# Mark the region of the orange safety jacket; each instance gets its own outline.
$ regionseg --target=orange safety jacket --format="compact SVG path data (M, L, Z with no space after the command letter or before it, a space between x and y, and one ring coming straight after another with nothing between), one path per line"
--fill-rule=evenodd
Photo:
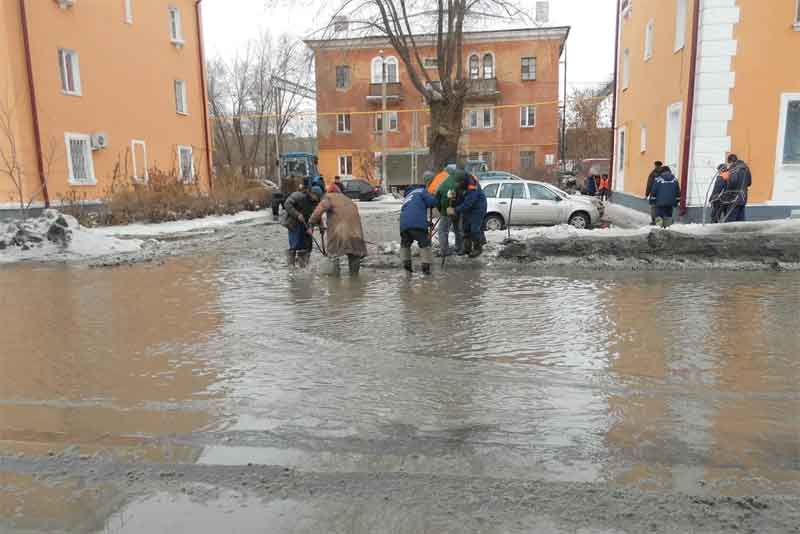
M610 187L610 182L609 178L601 178L600 181L599 189L609 189Z
M427 187L427 192L435 196L440 184L445 181L449 175L448 170L443 170L433 178Z

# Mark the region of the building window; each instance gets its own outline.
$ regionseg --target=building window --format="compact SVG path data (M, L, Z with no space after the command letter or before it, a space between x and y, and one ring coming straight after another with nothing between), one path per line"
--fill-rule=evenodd
M654 40L654 21L650 20L647 25L645 29L644 54L644 60L648 61L652 58L653 54Z
M536 106L522 106L520 109L520 123L521 127L526 128L532 128L536 126Z
M524 170L529 170L534 168L535 162L535 152L531 151L521 151L520 156L521 168Z
M688 5L687 0L676 0L676 25L674 51L676 52L684 48L686 39L686 29L688 17Z
M467 115L467 128L472 129L478 129L482 128L486 129L493 128L494 124L494 108L483 108L481 109L468 110Z
M372 60L371 84L383 83L383 72L385 69L386 75L386 83L399 83L398 66L398 60L394 57L386 57L384 62L381 57L377 57Z
M438 60L437 58L429 57L425 57L423 60L423 64L424 68L429 69L439 68L438 67Z
M525 81L536 80L536 57L525 57L521 59L521 78Z
M147 163L147 151L145 142L141 140L132 140L131 143L132 165L133 169L133 181L147 182L149 178L149 175Z
M397 131L399 124L398 113L395 111L387 111L386 115L388 119L388 131ZM378 113L375 117L375 132L383 132L383 118L382 113Z
M486 53L483 57L483 79L495 79L494 59L493 55L490 53Z
M91 143L91 139L90 135L69 133L65 135L69 176L68 179L70 184L75 185L95 185L96 183L92 156Z
M796 100L790 100L785 110L786 118L786 124L784 132L783 161L783 165L800 165L800 99Z
M618 153L617 166L620 173L624 172L626 153L625 147L626 139L626 132L623 128L619 132L619 142Z
M184 43L183 38L181 20L181 14L179 8L174 6L170 6L169 9L170 34L172 42L180 44Z
M795 29L800 30L800 0L798 0L797 4L795 20Z
M174 84L176 111L179 114L186 115L188 114L186 82L182 80L175 80Z
M69 95L78 96L82 95L81 86L79 60L77 52L66 49L59 49L58 55L59 59L60 74L62 86L62 93Z
M337 133L351 133L351 116L348 112L348 114L337 114Z
M124 0L124 12L125 16L124 21L128 24L133 24L133 0Z
M630 76L630 49L625 49L623 53L623 57L622 59L623 63L622 68L622 89L625 90L629 88Z
M351 70L349 66L336 66L336 89L346 89L350 87L351 81Z
M469 79L478 79L480 76L480 60L478 55L472 54L469 59Z
M623 17L629 17L632 11L632 8L633 0L621 0L621 12Z
M348 176L348 177L353 175L353 159L351 155L340 155L338 158L338 174L341 176Z
M193 183L195 174L194 169L193 152L193 148L189 146L178 146L178 160L180 165L179 174L179 179L185 183Z
M642 124L641 128L640 139L640 152L644 154L647 150L647 134L648 134L646 125Z

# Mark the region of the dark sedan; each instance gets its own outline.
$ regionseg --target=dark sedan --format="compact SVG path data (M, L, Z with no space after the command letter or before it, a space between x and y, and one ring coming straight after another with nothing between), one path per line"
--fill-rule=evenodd
M372 201L379 197L383 194L381 187L374 185L363 179L355 179L343 181L343 193L350 198L354 200L365 201Z

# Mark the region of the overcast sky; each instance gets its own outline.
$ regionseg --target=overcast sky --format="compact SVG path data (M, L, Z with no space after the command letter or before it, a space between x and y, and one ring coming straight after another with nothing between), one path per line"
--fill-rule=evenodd
M334 0L271 0L269 8L265 0L204 0L204 23L208 57L220 55L228 56L249 39L266 30L276 36L287 34L302 37L324 24L319 11L321 6L329 4ZM581 86L587 83L598 83L609 80L613 72L614 36L614 12L617 0L550 0L551 25L568 25L572 27L568 42L568 80L570 85ZM532 9L535 2L530 0Z

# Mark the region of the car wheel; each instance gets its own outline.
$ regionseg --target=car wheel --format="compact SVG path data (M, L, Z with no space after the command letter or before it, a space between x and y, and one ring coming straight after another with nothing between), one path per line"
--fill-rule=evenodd
M496 214L493 214L486 217L484 224L486 231L498 231L503 230L505 226L505 222L501 216Z
M574 227L578 229L588 229L590 226L590 220L588 215L584 213L579 212L572 215L569 220L569 224Z

